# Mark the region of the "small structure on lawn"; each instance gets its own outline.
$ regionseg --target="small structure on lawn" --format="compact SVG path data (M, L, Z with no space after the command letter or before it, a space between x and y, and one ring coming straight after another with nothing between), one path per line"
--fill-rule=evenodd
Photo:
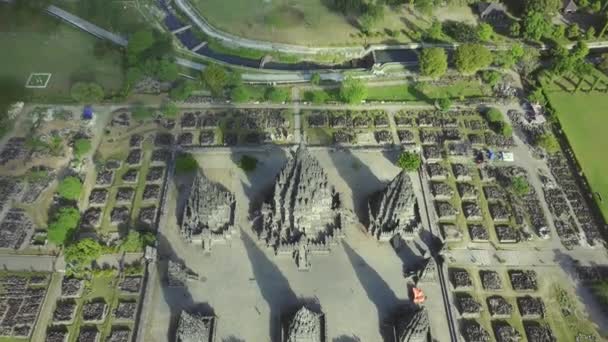
M90 105L83 107L82 118L84 120L92 120L94 116L94 112L92 106L88 106Z

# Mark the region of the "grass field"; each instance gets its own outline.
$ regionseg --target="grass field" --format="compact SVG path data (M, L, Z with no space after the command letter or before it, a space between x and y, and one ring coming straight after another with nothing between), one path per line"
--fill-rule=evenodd
M368 93L367 100L372 101L424 101L431 102L439 98L447 97L453 99L458 99L461 97L477 97L484 96L486 90L480 82L476 81L459 81L452 85L440 87L424 83L417 87L410 85L402 85L382 86L376 87L372 86L368 87Z
M69 90L72 84L77 81L95 81L102 85L106 90L116 90L122 85L122 54L117 50L107 47L96 53L95 48L100 41L95 37L79 31L72 27L44 14L30 14L26 20L14 13L12 9L5 4L0 4L0 51L11 52L0 54L0 79L9 80L24 87L29 76L32 72L53 74L46 89L29 89L28 93L37 98L60 98L69 96Z
M605 92L595 91L589 92L591 84L587 83L582 86L580 92L572 93L566 90L572 88L572 82L568 86L565 80L559 80L558 83L545 84L545 91L551 104L555 109L560 123L589 183L594 193L594 197L600 208L605 219L608 218L608 177L605 176L608 169L608 161L605 156L608 149L608 139L606 139L606 128L608 128L608 96ZM596 192L600 194L602 200L597 196ZM602 89L606 86L602 85Z
M125 35L128 35L140 29L148 26L147 22L139 10L135 1L118 1L96 0L77 1L69 0L55 0L54 4L107 30Z
M413 13L404 6L385 9L384 20L371 30L375 33L365 38L360 33L355 16L347 16L329 9L322 0L194 0L193 2L203 16L214 26L227 32L241 36L250 38L305 45L342 45L383 42L406 42L414 40L431 22ZM464 6L455 11L445 10L447 14L454 13L454 20L460 20L463 16L473 18L471 10ZM444 12L441 19L451 19ZM399 33L388 34L388 30Z

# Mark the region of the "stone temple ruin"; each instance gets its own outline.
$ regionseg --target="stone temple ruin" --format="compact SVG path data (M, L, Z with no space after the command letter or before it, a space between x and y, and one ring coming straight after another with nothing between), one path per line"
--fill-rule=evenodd
M297 258L297 263L300 269L307 269L309 265L308 258L308 253L321 254L329 253L330 245L343 236L342 229L343 221L352 219L352 213L345 211L340 205L339 195L329 183L327 175L316 160L304 146L300 146L277 177L272 196L263 206L259 216L254 219L254 228L259 238L263 241L279 255L291 255Z
M423 308L417 308L416 311L404 318L397 321L394 328L395 341L402 342L425 342L429 340L430 323L427 310Z
M194 313L192 314L182 310L178 323L176 341L179 342L209 342L214 341L216 319L212 316L205 316Z
M420 224L417 218L416 209L417 203L411 180L406 172L402 172L390 182L385 190L373 196L368 203L370 216L370 223L367 229L373 236L382 241L388 241L398 235L404 239L411 239L420 230Z
M314 312L304 306L299 309L291 319L287 328L283 333L284 337L281 341L290 342L322 342L326 341L325 336L325 319L323 314Z
M180 231L183 238L189 242L202 245L204 250L210 250L212 245L217 243L221 243L231 238L235 231L234 224L235 196L220 185L212 182L201 173L199 172L194 180L188 200L184 209Z

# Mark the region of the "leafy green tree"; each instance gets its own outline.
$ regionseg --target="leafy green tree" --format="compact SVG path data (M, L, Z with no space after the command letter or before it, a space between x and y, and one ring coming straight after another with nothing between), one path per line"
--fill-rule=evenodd
M446 73L448 65L447 60L447 55L444 49L440 48L427 48L422 50L419 62L421 75L436 78L443 76Z
M175 171L177 174L181 174L194 172L198 170L199 166L197 161L191 154L187 153L182 153L177 156L175 162Z
M536 142L535 140L536 145L542 148L548 153L553 153L558 152L560 148L559 143L554 135L549 133L545 133L537 137Z
M452 104L452 100L446 97L442 98L440 98L437 102L437 104L441 111L445 112L449 110L451 108Z
M592 40L596 38L596 32L594 27L592 26L586 31L585 38L588 40Z
M63 179L59 184L57 192L62 197L68 200L78 200L80 196L82 189L82 183L80 179L74 176L68 176Z
M311 76L311 84L317 86L315 85L319 85L321 81L321 77L319 73L317 72L313 72Z
M170 60L165 58L160 60L156 65L154 74L158 77L159 80L167 82L172 82L178 79L179 75L178 67L176 63Z
M565 38L566 32L566 26L564 25L555 25L553 29L552 36L554 40L559 41Z
M98 102L102 100L104 96L104 92L102 87L96 83L76 82L71 88L70 93L72 98L76 101L80 103L90 104Z
M500 72L493 70L486 70L481 72L481 77L483 81L493 87L497 85L502 79L502 75Z
M569 25L567 29L567 37L572 40L575 40L579 38L581 34L581 32L580 28L576 23L572 23L574 24Z
M202 71L201 75L201 79L204 85L209 89L213 96L218 97L222 96L225 88L229 82L229 78L226 70L222 67L216 64L210 64Z
M509 29L510 35L513 37L519 37L521 34L521 26L519 22L514 22L510 25Z
M405 151L406 152L402 152L397 161L397 165L401 168L406 171L414 171L419 169L421 164L421 160L420 156L416 153Z
M598 13L600 12L602 8L602 4L601 0L596 0L591 4L590 8L593 13Z
M482 45L467 43L468 44L463 44L457 47L455 55L455 64L458 71L465 74L471 74L476 72L480 69L486 68L493 62L493 56L489 49Z
M494 36L494 31L491 25L487 23L480 23L477 28L477 32L479 39L479 40L487 42L492 41Z
M365 85L362 80L353 78L348 76L342 83L340 89L340 98L343 102L351 104L355 104L360 103L367 97L367 89Z
M77 208L69 207L61 207L53 217L48 226L47 236L50 242L56 245L64 245L67 240L75 230L80 219L80 214Z
M81 139L77 139L74 143L74 152L75 156L79 159L83 156L90 151L91 147L92 147L90 139L80 138Z
M511 179L510 189L517 195L521 197L527 195L530 191L530 185L525 177L521 176L516 176Z
M329 98L329 95L323 90L316 90L314 91L309 91L305 92L304 97L305 100L314 104L322 104L327 102Z
M150 246L154 244L156 238L153 234L149 232L145 232L141 233L135 230L131 230L119 245L118 250L121 252L129 253L140 252L144 250L146 246Z
M170 98L175 101L183 101L187 99L192 93L196 88L195 83L189 80L185 80L180 82L174 87L170 90L169 95Z
M288 101L289 97L289 90L285 88L275 87L269 87L266 91L265 95L265 99L271 102L276 103L282 103Z
M155 39L152 31L148 29L143 29L134 33L129 39L129 40L126 52L127 52L127 58L130 64L136 64L141 54L145 51L153 46Z
M433 21L426 34L426 38L431 41L441 41L443 36L443 28L441 22L437 20L433 20Z
M524 30L523 34L524 38L536 41L540 40L544 36L551 32L551 24L546 18L544 14L540 12L531 12L526 15L523 21Z
M486 120L490 123L499 122L503 121L504 118L502 114L498 109L494 108L490 108L486 113Z
M97 241L90 238L86 238L78 241L68 246L64 250L64 256L67 266L71 272L79 272L91 266L92 262L98 259L103 254L103 246Z
M543 93L542 88L536 88L529 94L527 98L531 103L540 104L541 106L545 106L547 102L546 98Z
M504 121L500 123L500 126L499 133L505 137L511 137L513 133L513 129L511 125L508 123Z
M256 169L258 161L259 160L254 157L246 155L242 156L239 162L239 168L240 168L246 172L250 172Z
M179 112L179 108L174 102L170 101L165 101L161 106L161 111L165 117L172 118L178 117L177 116Z
M234 87L231 91L231 100L236 103L241 103L249 101L251 97L250 91L246 87L241 85L241 86Z
M528 13L532 12L536 12L541 13L545 15L552 15L557 13L561 8L562 4L562 0L526 0L526 10Z

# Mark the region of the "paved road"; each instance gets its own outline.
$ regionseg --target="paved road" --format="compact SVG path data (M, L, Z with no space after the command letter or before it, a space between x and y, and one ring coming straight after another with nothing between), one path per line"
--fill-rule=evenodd
M3 269L7 270L16 271L34 271L53 272L55 269L55 265L56 257L52 256L24 255L0 255L0 263Z

